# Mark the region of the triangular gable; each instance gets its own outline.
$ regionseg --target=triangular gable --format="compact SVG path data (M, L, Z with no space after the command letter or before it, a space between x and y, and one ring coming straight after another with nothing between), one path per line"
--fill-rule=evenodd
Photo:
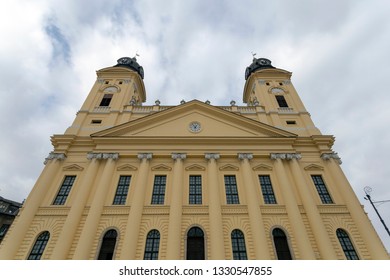
M197 164L192 164L194 165L191 165L185 168L186 171L204 171L205 169L206 168L202 166Z
M163 164L158 164L160 165L153 166L152 169L154 171L171 171L172 169L172 168L168 166Z
M303 168L307 171L313 170L315 171L324 170L324 167L321 166L316 164L310 164L305 167Z
M238 167L230 164L227 164L219 168L220 171L238 171L239 169Z
M120 166L116 169L119 171L136 171L137 169L137 168L129 164L125 164Z
M108 129L92 134L91 137L153 137L157 136L166 137L262 137L297 137L293 133L280 129L217 107L212 106L196 100L189 102L140 118ZM192 122L198 122L201 126L200 131L196 132L192 132L189 127Z
M65 171L82 171L84 168L76 164L70 164L72 165L64 166L63 169Z
M268 165L264 164L260 164L252 168L255 171L271 171L272 169L272 167Z

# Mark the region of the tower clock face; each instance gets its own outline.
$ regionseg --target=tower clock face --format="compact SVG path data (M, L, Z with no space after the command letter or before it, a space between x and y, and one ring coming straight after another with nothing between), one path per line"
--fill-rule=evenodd
M189 125L189 129L190 131L195 133L200 132L201 128L201 124L199 122L195 121L193 123L192 121Z

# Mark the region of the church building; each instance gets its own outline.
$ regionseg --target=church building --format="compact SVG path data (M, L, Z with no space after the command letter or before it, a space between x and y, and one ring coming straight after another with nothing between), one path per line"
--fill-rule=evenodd
M291 72L274 67L268 59L256 57L246 69L242 98L246 106L239 106L233 101L227 106L215 106L200 100L182 101L176 106L161 105L159 99L152 105L146 105L146 92L143 80L144 71L135 58L123 57L115 65L97 71L97 79L70 127L62 134L51 136L53 150L45 160L44 169L0 246L0 259L89 260L104 259L127 260L218 260L263 259L267 260L296 259L300 260L389 259L387 252L340 167L341 159L332 149L335 137L322 134L314 124L291 81Z

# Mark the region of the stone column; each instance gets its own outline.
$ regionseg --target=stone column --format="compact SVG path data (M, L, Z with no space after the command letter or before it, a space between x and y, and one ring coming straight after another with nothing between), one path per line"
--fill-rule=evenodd
M175 160L173 174L172 193L170 205L169 225L168 230L167 253L166 258L170 260L179 260L180 258L181 247L180 247L182 238L181 231L182 212L183 190L183 161L186 157L186 154L180 153L173 153L171 157Z
M73 258L77 260L89 259L90 254L92 247L93 242L96 236L97 229L100 221L103 210L104 204L110 185L115 166L115 161L120 156L116 153L104 153L102 154L94 154L97 158L107 159L101 176L98 184L97 185L95 194L84 225Z
M12 226L9 235L13 234L3 241L2 248L0 251L0 259L6 259L10 260L14 258L17 253L22 242L44 198L50 188L52 187L53 179L59 171L61 163L66 157L64 153L57 153L51 152L45 160L44 164L46 165L23 206L19 215Z
M294 157L291 161L291 167L293 176L307 216L309 221L310 226L313 233L322 259L333 260L337 259L335 252L328 233L325 227L320 214L314 198L311 194L309 190L301 169L298 162L299 157Z
M99 164L98 158L100 154L93 153L89 153L87 157L90 161L90 162L81 181L79 182L74 190L76 198L71 206L70 210L66 219L59 237L59 242L56 243L51 256L52 259L63 260L67 258L70 249L75 236L75 234L80 223L82 216L84 210L95 178L98 170Z
M292 184L289 183L288 179L282 160L290 160L294 158L300 158L300 154L271 154L271 159L275 160L275 168L282 192L287 212L291 226L297 245L299 251L300 259L308 260L312 260L316 259L315 255L311 246L306 229L301 216L292 188Z
M244 181L246 197L248 208L248 213L251 227L253 244L254 244L255 252L256 259L270 259L270 253L269 255L267 240L263 226L264 225L261 212L256 189L257 189L257 184L253 181L253 177L252 172L249 161L253 158L253 155L249 153L239 153L238 157L241 161L242 173Z
M204 158L208 159L208 165L207 174L208 180L209 202L209 215L210 237L209 247L210 249L210 260L221 260L225 259L224 242L224 238L222 220L221 206L219 186L218 179L218 172L216 160L220 158L220 155L215 153L207 153Z
M142 153L137 155L141 162L139 170L136 181L134 185L134 193L131 205L130 211L124 236L123 246L121 252L120 259L134 260L136 256L136 252L139 235L139 231L141 223L147 185L149 169L149 162L152 158L152 153Z
M357 227L364 244L366 245L372 259L390 259L383 245L371 223L364 212L360 203L346 177L340 167L341 161L337 154L338 153L325 153L320 157L325 161L327 169L329 170L334 182L338 183L337 187L340 194L349 211L352 218Z

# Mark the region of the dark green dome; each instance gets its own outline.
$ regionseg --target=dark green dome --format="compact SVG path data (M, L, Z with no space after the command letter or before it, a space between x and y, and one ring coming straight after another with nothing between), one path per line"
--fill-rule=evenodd
M271 61L265 58L253 58L253 61L251 65L246 68L245 75L245 80L249 79L248 78L252 73L257 71L257 70L269 68L275 68L275 67L271 65Z
M143 80L144 76L144 72L143 67L138 64L136 59L137 58L123 57L117 60L118 64L113 67L125 67L137 72L141 77Z

